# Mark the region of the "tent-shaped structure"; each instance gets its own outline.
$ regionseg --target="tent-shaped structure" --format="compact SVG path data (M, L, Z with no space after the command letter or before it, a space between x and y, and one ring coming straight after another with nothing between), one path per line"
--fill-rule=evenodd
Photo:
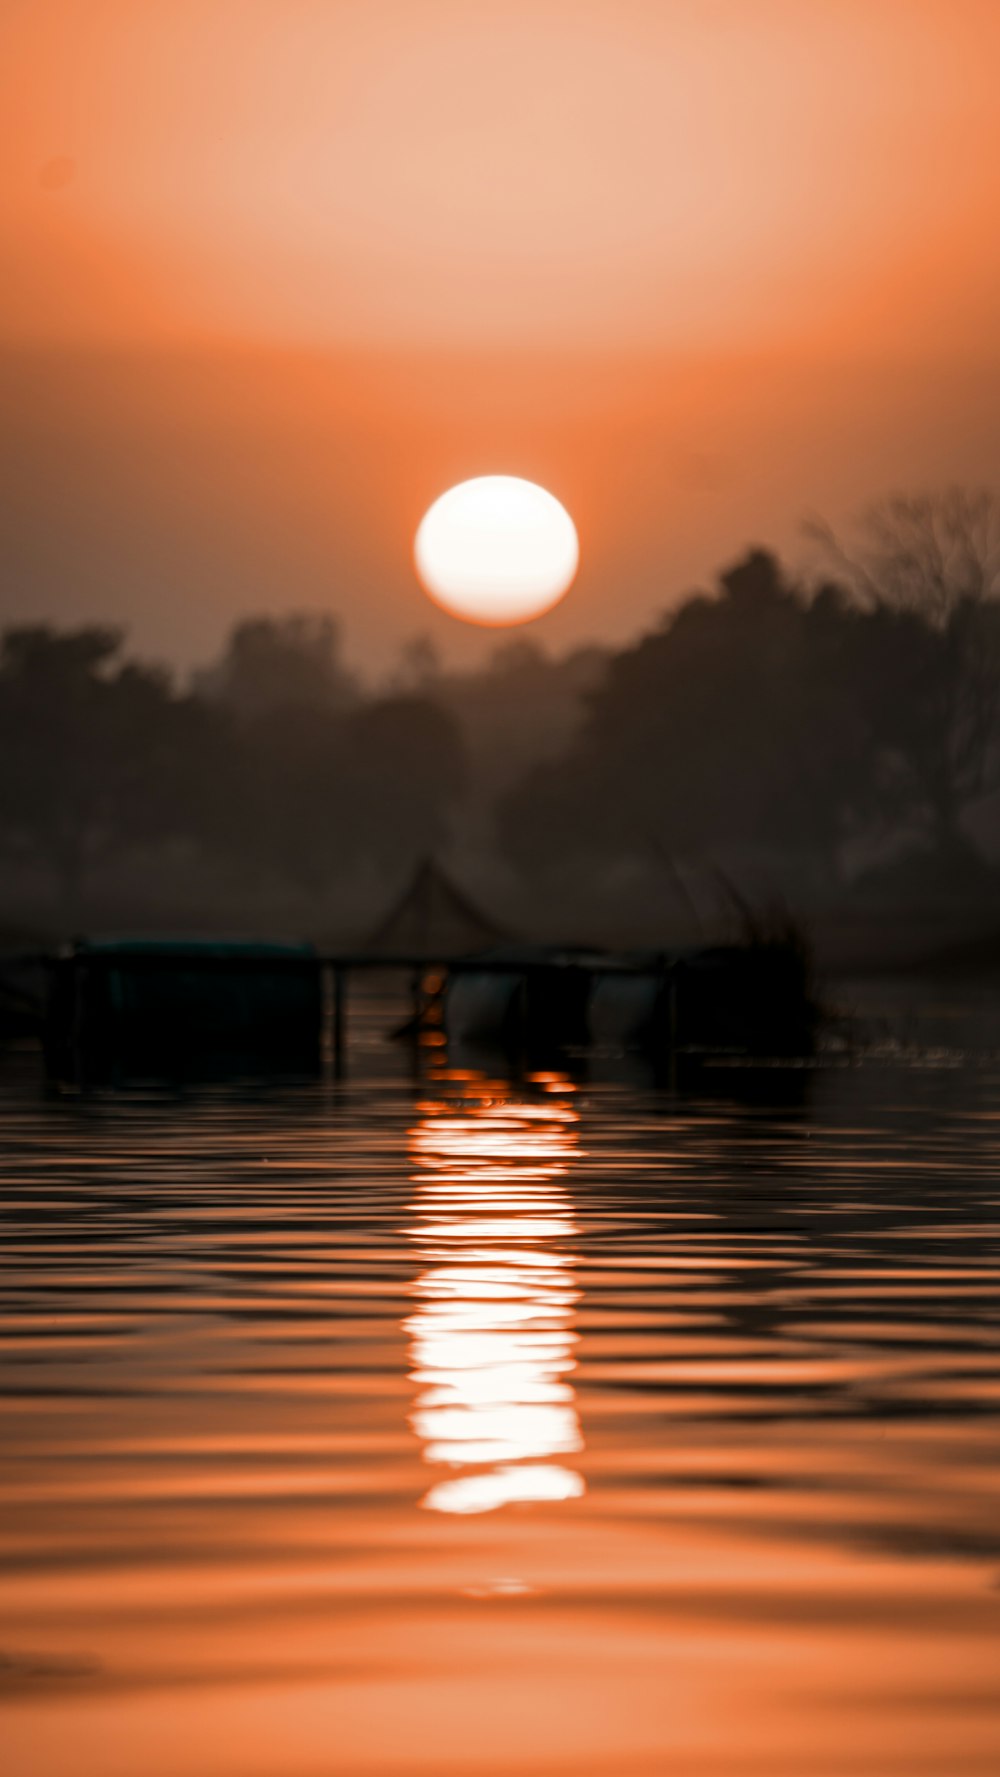
M510 935L478 908L431 857L421 861L405 891L368 938L364 948L367 954L406 957L432 962L454 957L474 954L504 941Z

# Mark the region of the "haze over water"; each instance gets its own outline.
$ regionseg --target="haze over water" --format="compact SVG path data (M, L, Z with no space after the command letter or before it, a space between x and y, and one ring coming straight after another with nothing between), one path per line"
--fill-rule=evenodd
M370 1072L343 1085L43 1102L30 1067L7 1065L4 1080L3 1746L16 1777L175 1777L548 1773L988 1777L1000 1762L997 1638L1000 1627L1000 1320L997 1316L1000 1065L937 1055L937 1065L819 1069L783 1109L548 1077L518 1087L461 1071L417 1082Z

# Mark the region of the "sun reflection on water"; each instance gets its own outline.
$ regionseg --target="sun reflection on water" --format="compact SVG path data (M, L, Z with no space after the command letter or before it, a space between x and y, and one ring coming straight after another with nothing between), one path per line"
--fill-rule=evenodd
M578 1140L569 1084L549 1078L541 1102L517 1102L498 1086L462 1079L460 1098L424 1103L411 1137L417 1212L411 1233L425 1267L412 1288L417 1305L406 1323L417 1399L410 1421L429 1464L452 1472L435 1481L420 1503L432 1511L466 1514L488 1512L514 1502L551 1502L580 1497L584 1482L568 1461L583 1448L571 1377L576 1365L574 1223L565 1179Z

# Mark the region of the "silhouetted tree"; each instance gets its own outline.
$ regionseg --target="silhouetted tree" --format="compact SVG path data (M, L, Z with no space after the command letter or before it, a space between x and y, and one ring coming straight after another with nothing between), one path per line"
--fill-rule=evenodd
M347 732L358 810L355 823L356 845L377 861L391 863L412 859L436 849L446 838L450 816L465 780L466 762L461 735L452 716L428 698L399 695L363 705L348 719Z
M200 754L201 716L190 700L175 697L165 672L121 660L122 634L113 628L89 627L60 634L44 626L8 629L0 645L0 828L7 846L33 857L52 871L68 914L77 911L88 868L116 847L133 845L178 829L190 816L190 786Z
M431 702L415 697L396 697L365 703L344 714L303 706L241 724L233 739L238 777L219 817L218 840L247 861L295 881L314 894L328 890L345 870L364 857L379 863L403 864L442 841L463 777L463 749L454 722Z
M390 687L393 694L426 696L433 695L439 684L444 669L439 649L431 637L424 633L419 633L408 639L400 650L397 666L391 676Z
M294 613L285 617L257 617L239 622L231 632L220 661L200 675L195 685L201 696L221 702L241 718L251 719L289 709L345 710L357 702L360 694L358 682L342 661L339 624L326 614Z
M552 657L532 639L518 637L495 648L485 665L472 671L443 675L432 688L433 697L457 720L468 751L471 793L483 804L517 780L536 762L560 756L575 737L586 714L588 696L600 677L609 654L596 646L577 648L561 659Z
M257 907L294 886L323 903L358 863L394 877L459 831L465 844L492 845L491 818L507 855L529 871L552 863L565 873L630 860L737 866L748 853L779 857L790 872L833 878L850 840L931 830L949 882L969 804L994 782L1000 743L1000 522L988 496L957 495L891 502L871 514L853 552L822 532L826 563L839 577L808 594L765 549L753 551L636 642L616 653L589 647L556 659L530 640L507 641L473 671L446 670L424 644L410 646L391 694L367 695L343 665L337 624L325 617L256 618L236 626L218 662L182 697L164 672L126 659L120 631L94 626L60 633L41 625L9 629L0 642L0 843L8 860L27 859L49 870L74 920L88 873L131 849L230 891L235 859Z
M826 526L810 527L827 561L835 567L869 620L860 627L853 682L855 699L878 747L883 788L895 812L927 821L936 846L949 851L967 845L960 825L964 809L995 784L1000 723L1000 509L991 493L955 489L939 495L897 496L875 507L863 518L856 546L842 544Z
M820 856L833 868L839 843L865 803L870 767L865 729L844 690L851 659L847 605L832 589L811 604L785 580L774 557L759 549L720 578L720 597L694 596L656 631L613 658L590 702L590 716L577 744L561 762L537 767L501 805L500 820L507 847L523 863L573 847L581 855L711 855L720 847L754 845Z
M819 546L824 557L867 609L887 608L915 616L933 628L944 629L955 610L1000 598L1000 507L991 490L954 488L938 493L892 496L869 508L861 517L855 544L844 543L824 522L814 521L805 528Z

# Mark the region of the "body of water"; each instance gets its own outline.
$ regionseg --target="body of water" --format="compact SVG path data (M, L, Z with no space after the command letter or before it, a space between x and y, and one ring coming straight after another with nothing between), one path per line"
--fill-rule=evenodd
M751 1079L756 1095L691 1097L547 1074L515 1086L471 1069L432 1068L421 1080L361 1074L345 1084L44 1101L29 1057L0 1077L3 1200L0 1743L8 1777L849 1777L997 1777L1000 1754L1000 1062L938 1055Z

